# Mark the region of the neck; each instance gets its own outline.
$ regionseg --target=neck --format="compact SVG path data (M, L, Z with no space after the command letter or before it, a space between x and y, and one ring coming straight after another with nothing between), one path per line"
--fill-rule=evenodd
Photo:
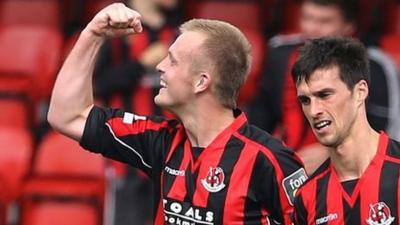
M186 112L176 113L182 122L185 128L187 134L191 143L195 147L206 147L225 129L235 120L232 109L226 108L219 105L213 105L208 104L208 105L196 107L192 107L190 111L186 110Z
M378 149L379 135L376 131L372 129L365 118L362 123L355 124L349 136L339 145L335 148L331 148L330 155L331 161L336 171L341 182L360 178L365 171L376 154Z

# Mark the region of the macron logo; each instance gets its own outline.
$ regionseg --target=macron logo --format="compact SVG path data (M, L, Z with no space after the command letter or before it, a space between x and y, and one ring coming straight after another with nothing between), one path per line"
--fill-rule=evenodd
M330 221L332 221L338 219L338 217L337 213L331 213L326 216L316 219L316 225L317 225L329 222Z
M185 170L181 170L173 169L167 166L166 165L165 170L166 172L171 175L178 176L185 176Z

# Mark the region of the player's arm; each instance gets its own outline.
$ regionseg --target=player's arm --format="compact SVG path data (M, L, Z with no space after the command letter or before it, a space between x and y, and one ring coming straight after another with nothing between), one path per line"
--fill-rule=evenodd
M260 199L263 203L270 214L269 217L274 220L286 225L291 225L292 223L293 208L294 196L297 190L307 179L307 175L299 158L291 151L282 146L281 142L277 140L270 140L268 143L268 150L262 151L265 152L261 166L262 175L259 183L261 192Z
M116 37L141 32L142 28L139 13L126 7L121 3L114 3L101 10L92 20L81 33L79 38L61 69L56 80L53 91L48 114L48 120L51 126L56 130L78 141L81 139L88 115L93 106L93 99L92 76L100 47L107 38Z

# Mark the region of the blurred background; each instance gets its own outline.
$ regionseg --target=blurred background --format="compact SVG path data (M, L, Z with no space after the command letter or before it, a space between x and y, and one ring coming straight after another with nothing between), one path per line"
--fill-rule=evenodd
M132 168L85 151L76 143L52 131L45 120L52 87L59 69L82 30L100 8L117 1L110 0L0 0L0 224L43 225L55 224L60 225L136 225L151 224L152 210L149 178L144 174ZM303 2L298 0L133 0L124 2L142 14L144 29L142 34L107 41L101 51L95 73L94 85L95 97L98 104L115 107L121 107L143 115L154 114L174 117L153 104L153 97L158 91L159 79L154 67L166 54L167 49L178 34L177 28L181 22L196 17L225 20L239 27L253 45L253 63L248 79L239 95L238 105L248 113L251 121L280 138L286 137L279 124L282 119L277 118L271 127L264 127L258 120L268 116L253 105L263 103L257 100L268 70L267 66L275 56L274 48L302 44L303 35L298 21L305 17L302 13ZM376 117L385 114L387 119L378 125L376 129L383 129L400 140L398 121L400 106L398 85L400 62L400 0L357 0L354 15L355 29L352 36L360 39L366 46L380 50L383 55L380 60L388 77L376 90L384 92L384 106L374 108ZM293 144L294 149L301 148ZM300 133L293 134L302 137Z

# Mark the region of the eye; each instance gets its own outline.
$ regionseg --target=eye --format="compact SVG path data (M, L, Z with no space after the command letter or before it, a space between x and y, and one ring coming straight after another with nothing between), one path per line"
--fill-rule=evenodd
M171 57L169 57L169 64L172 66L176 64L176 61Z
M177 60L176 59L172 54L173 53L169 53L168 56L169 62L171 67L172 66L173 66L177 64Z
M322 91L317 93L317 97L322 99L326 99L330 96L331 96L332 93L329 91Z
M299 101L301 105L309 105L310 103L310 98L305 96L298 96L298 101Z

